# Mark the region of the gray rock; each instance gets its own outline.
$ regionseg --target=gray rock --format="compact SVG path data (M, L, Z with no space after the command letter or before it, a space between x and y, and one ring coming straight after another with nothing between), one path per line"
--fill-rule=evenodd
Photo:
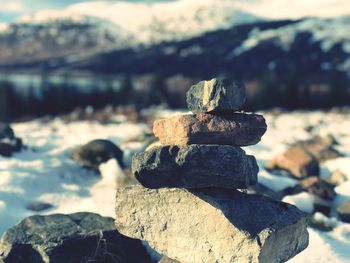
M317 212L319 212L327 216L329 215L331 211L331 207L332 203L330 200L324 199L318 196L314 195L313 194L313 199L314 213Z
M245 95L245 88L243 84L238 82L234 82L224 79L219 79L215 78L207 81L202 81L191 87L187 93L187 105L189 110L195 113L219 112L230 111L234 111L240 109L244 103L246 98Z
M48 262L63 263L89 262L93 263L104 262L120 262L127 263L132 262L136 263L145 262L150 262L149 256L139 240L131 239L120 234L115 230L114 221L112 218L103 217L99 215L91 213L76 213L68 215L58 214L46 216L32 216L25 219L5 232L0 241L0 262L9 263L50 263Z
M174 188L150 189L135 186L117 190L116 201L116 225L118 230L125 235L146 240L156 251L178 261L190 263L199 262L285 262L307 247L308 243L307 220L306 214L300 211L294 206L265 197L256 195L248 195L235 190L213 189L191 190Z
M7 138L10 139L14 139L15 137L15 135L12 129L9 125L0 122L0 140Z
M344 222L350 223L350 200L346 202L337 207L336 211L341 221L342 220Z
M43 202L31 202L33 203L29 203L26 207L26 209L31 211L38 212L52 208L53 206L52 204Z
M90 142L82 146L78 147L74 149L72 155L72 159L84 166L91 169L98 170L100 164L114 158L116 159L121 167L124 167L123 158L123 153L121 149L112 142L107 140L98 139Z
M317 176L312 176L314 177L309 177L302 180L299 183L302 189L314 195L326 200L332 200L336 197L336 193L334 189L334 185L328 182Z
M4 123L0 123L0 155L4 156L9 157L15 152L17 152L21 150L23 145L22 146L22 141L20 138L16 138L14 133L11 127L8 125Z
M150 188L172 187L189 188L204 188L208 187L235 188L245 188L256 183L257 179L258 167L255 158L252 156L246 155L244 151L238 147L223 145L198 145L194 144L180 147L176 146L156 146L147 151L134 155L132 165L133 172L137 180L144 186Z

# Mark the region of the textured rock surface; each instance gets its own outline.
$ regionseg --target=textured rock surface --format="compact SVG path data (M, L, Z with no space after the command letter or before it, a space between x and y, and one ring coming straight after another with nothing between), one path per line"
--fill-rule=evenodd
M295 146L283 153L273 158L266 166L267 169L280 169L288 171L291 175L297 178L304 178L308 176L319 175L319 164L316 158L311 154L301 147Z
M99 215L91 213L74 213L76 214L64 215L60 214L45 216L32 216L25 219L5 232L0 241L0 262L11 263L46 263L50 262L61 263L92 262L116 262L129 263L151 262L149 256L139 240L131 239L120 234L115 230L114 221L112 218L103 217Z
M113 143L107 140L96 139L92 141L73 150L72 159L84 166L97 170L98 170L100 164L114 158L116 159L121 167L124 167L123 160L123 152Z
M222 79L217 79L216 78L206 81L202 81L191 87L187 93L187 105L189 110L195 113L218 112L229 111L233 111L237 110L241 108L245 101L245 88L243 84L238 82L233 82L228 80Z
M194 188L219 187L224 188L245 188L256 183L257 181L258 166L254 157L246 155L244 151L238 147L225 145L189 145L187 146L160 146L154 147L145 152L134 155L132 165L133 172L138 181L144 186L150 188L171 187Z
M116 197L116 221L117 229L123 234L148 241L150 246L160 253L181 262L241 262L284 262L306 248L308 244L307 219L304 213L299 210L294 206L257 195L248 195L235 190L212 189L190 190L171 188L154 190L136 186L118 190Z
M209 114L180 115L166 119L158 120L154 122L153 132L163 145L177 145L200 144L216 144L242 146L253 145L259 142L267 127L263 116L254 114L232 113L219 115Z
M339 217L342 221L350 223L350 201L348 201L344 203L337 207L337 212Z

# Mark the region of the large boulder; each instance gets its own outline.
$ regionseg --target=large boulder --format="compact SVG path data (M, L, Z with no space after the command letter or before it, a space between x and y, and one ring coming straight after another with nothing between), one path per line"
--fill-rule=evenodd
M112 142L107 140L97 139L90 142L86 144L73 149L72 155L72 159L84 166L98 171L99 165L111 159L116 159L121 167L124 167L123 158L123 153L121 149Z
M310 176L317 175L319 174L319 163L315 157L303 148L298 146L293 146L295 147L290 148L285 152L276 156L266 165L266 169L272 170L277 169L285 170L289 172L293 176L300 179Z
M224 145L245 146L257 144L265 132L267 128L265 120L262 115L253 114L235 113L215 115L216 114L205 114L194 114L180 115L165 119L158 120L154 122L153 132L163 145L177 145L200 144L217 144Z
M224 79L217 79L215 78L207 81L202 81L191 87L187 93L187 105L189 110L195 113L220 112L231 111L239 110L244 103L246 98L245 93L245 88L243 84L238 82L234 82Z
M5 232L0 241L0 262L9 263L65 263L88 262L94 263L101 262L144 263L151 262L148 254L140 241L123 236L115 230L114 221L112 218L105 217L92 213L76 213L68 215L57 214L46 216L32 216L25 219Z
M308 243L307 220L306 215L294 206L265 197L257 195L247 195L236 190L214 189L190 190L174 188L150 189L135 186L117 190L116 201L116 225L118 230L125 235L146 240L156 251L178 261L190 263L205 262L241 262L285 262L307 247Z
M134 155L132 165L133 172L137 180L144 186L150 188L172 187L189 188L196 188L217 187L233 189L234 188L245 188L256 183L257 181L258 166L254 157L246 155L244 151L238 147L225 145L190 145L181 147L175 146L163 146L153 147L148 151Z
M0 123L0 155L4 156L9 157L15 152L19 152L22 148L22 141L20 138L16 138L14 133L11 127L8 125L4 123Z

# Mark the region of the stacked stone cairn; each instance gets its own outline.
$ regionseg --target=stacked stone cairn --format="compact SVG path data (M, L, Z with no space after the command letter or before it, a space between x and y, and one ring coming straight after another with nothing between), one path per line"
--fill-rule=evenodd
M133 186L118 190L116 200L116 227L122 234L147 241L149 245L159 253L172 259L184 263L211 262L285 262L306 248L308 244L307 219L306 215L294 206L259 195L250 195L241 190L257 183L258 166L255 158L247 154L239 147L253 145L259 142L267 127L262 115L237 112L245 102L245 87L240 83L217 79L208 80L191 87L187 94L188 108L195 114L186 114L155 121L153 130L162 145L152 147L144 152L134 156L132 166L133 173L142 186Z

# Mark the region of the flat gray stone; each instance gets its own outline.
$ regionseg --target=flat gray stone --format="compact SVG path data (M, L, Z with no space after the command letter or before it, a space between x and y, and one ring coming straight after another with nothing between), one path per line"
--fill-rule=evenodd
M187 105L189 110L195 113L220 112L231 111L239 110L244 103L246 98L245 93L245 88L243 84L238 82L231 81L224 79L220 79L215 78L206 81L202 81L191 87L187 93Z
M159 253L178 261L187 263L208 262L224 263L231 262L247 263L260 262L285 262L300 252L308 246L309 238L307 230L307 215L294 206L265 197L257 195L248 195L235 190L212 189L190 190L174 188L148 189L138 186L117 190L116 201L116 226L121 233L128 236L145 240Z
M117 258L120 263L146 263L151 262L150 258L145 248L140 241L123 236L115 229L114 220L111 218L105 217L92 213L75 213L69 215L57 214L46 216L33 216L26 218L16 225L6 231L0 240L0 262L9 263L56 263L99 262L103 263L112 262Z
M241 148L233 146L223 145L198 145L197 144L184 146L160 146L154 147L142 153L135 154L133 158L132 167L133 172L137 180L144 186L150 188L172 187L187 188L199 188L214 187L227 188L231 189L236 188L244 189L251 185L256 184L257 180L258 167L255 158L246 154Z

